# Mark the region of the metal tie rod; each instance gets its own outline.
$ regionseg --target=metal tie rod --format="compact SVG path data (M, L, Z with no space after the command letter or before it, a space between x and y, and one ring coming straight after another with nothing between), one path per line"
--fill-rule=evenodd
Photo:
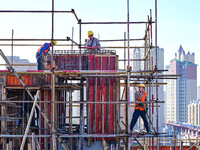
M45 113L37 103L36 104L36 105L39 110L44 118L48 125L52 130L53 133L51 134L56 134L57 137L61 144L65 150L68 150L68 148L66 144L64 142L60 136L59 138L59 135L57 131L54 126L53 126ZM29 88L26 87L26 86L19 75L18 75L10 63L5 55L1 49L0 50L0 54L5 61L8 65L9 67L8 66L9 71L14 73L14 75L18 78L20 82L24 87L26 91L33 101L34 101L34 98L31 93L30 94Z

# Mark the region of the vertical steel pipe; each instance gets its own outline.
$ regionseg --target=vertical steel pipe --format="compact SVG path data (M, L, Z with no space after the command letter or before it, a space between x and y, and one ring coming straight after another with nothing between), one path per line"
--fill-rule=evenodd
M13 42L14 34L14 30L12 28L12 40L11 53L11 64L13 67Z
M155 0L155 44L156 54L155 52L156 56L156 66L155 65L156 73L156 100L158 100L158 74L157 70L158 66L157 65L158 65L157 58L157 0ZM158 129L159 131L158 124L158 112L159 114L158 109L158 103L156 103L156 128L157 132L159 132ZM158 136L157 138L157 142L159 140ZM159 149L158 145L157 148L158 149Z
M72 27L72 42L74 39L74 27ZM71 44L71 53L73 53L73 41Z
M52 27L51 40L51 72L52 70L51 77L51 120L50 120L52 124L52 126L55 126L55 114L54 112L55 108L55 104L53 103L55 99L55 78L54 69L53 54L53 47L54 49L53 45L54 46L52 43L53 43L54 35L54 0L52 0ZM51 149L54 149L53 142L52 143Z
M151 37L151 47L152 45L152 40L153 42L152 37L152 10L150 8L150 21L151 21L150 25Z
M69 105L69 133L72 134L72 114L73 108L72 110L73 105L71 102ZM70 138L70 150L74 149L73 148L73 138ZM70 88L69 93L69 101L72 102L72 91Z
M84 105L82 102L80 105L80 135L84 135ZM84 81L82 77L81 82L80 96L80 100L81 102L85 101L83 100L84 96L84 84L83 83ZM84 139L82 136L79 140L79 150L83 150L84 148Z
M130 47L129 43L130 45L129 41L130 37L129 39L129 0L127 0L127 38L128 52L128 69L127 67L128 71L127 86L127 97L128 95L127 100L128 102L127 109L129 112L130 102L130 69L129 71L130 65L130 60L129 62L130 58L130 48L128 47ZM129 117L129 113L127 113L127 125L128 129L127 130L129 134L130 131L128 119ZM130 144L129 140L131 139L127 138L128 145L127 143L128 149L130 149Z
M126 69L126 32L124 32L124 69Z
M80 49L79 54L79 70L81 70L81 19L79 19L79 51Z

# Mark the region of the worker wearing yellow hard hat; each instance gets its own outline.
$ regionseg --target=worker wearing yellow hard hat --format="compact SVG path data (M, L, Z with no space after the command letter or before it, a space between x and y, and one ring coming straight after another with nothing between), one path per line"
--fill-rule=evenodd
M145 130L142 132L145 132L149 133L149 124L147 120L146 113L147 107L146 103L136 103L139 102L143 102L147 101L146 98L147 93L145 91L145 85L142 83L138 84L137 86L139 89L139 91L136 91L135 96L135 110L133 114L130 126L130 130L132 134L133 127L135 126L135 125L139 117L139 116L143 119L146 130L146 132Z
M92 35L93 35L93 31L88 31L88 37Z
M87 42L87 50L91 53L95 54L98 53L100 46L99 40L96 38L92 36L94 35L93 31L88 31L88 36L89 40Z
M38 65L38 70L42 70L42 55L47 54L50 50L50 46L53 46L57 44L57 41L55 40L54 39L53 43L44 43L38 50L36 54L37 61Z
M144 87L145 89L145 85L141 83L136 86L140 87Z
M55 40L53 42L55 46L57 43L57 41Z

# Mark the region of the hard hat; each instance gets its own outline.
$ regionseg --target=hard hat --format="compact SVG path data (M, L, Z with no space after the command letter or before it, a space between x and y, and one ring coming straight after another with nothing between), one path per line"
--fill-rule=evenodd
M141 83L136 86L140 87L144 87L145 89L145 85Z
M93 35L93 32L92 31L88 31L88 36Z
M55 40L53 42L55 46L57 43L57 41Z

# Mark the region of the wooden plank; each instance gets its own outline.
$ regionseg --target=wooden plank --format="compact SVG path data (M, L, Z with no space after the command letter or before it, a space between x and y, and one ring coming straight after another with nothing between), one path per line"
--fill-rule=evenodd
M44 101L47 102L48 102L48 91L46 90L44 90ZM44 138L44 149L48 149L48 138ZM45 111L48 115L48 105L50 104L47 103L42 104L44 105L44 113ZM46 121L43 121L44 125L44 128L47 129L48 129L48 126ZM44 134L47 135L48 134L48 130L44 130Z
M57 150L57 143L56 139L55 134L52 134L52 138L53 146L53 150Z
M31 143L28 143L28 150L32 150L32 148Z
M107 150L106 141L104 139L103 142L104 150Z
M7 119L1 121L1 134L5 134L4 133L7 129L6 120ZM1 115L4 117L6 117L6 113L7 115L6 110L7 110L6 107L7 109L6 105L1 105ZM4 87L3 89L3 84L1 85L2 87L2 99L7 99L6 93L6 89ZM3 149L6 149L7 145L6 140L8 138L2 138Z

